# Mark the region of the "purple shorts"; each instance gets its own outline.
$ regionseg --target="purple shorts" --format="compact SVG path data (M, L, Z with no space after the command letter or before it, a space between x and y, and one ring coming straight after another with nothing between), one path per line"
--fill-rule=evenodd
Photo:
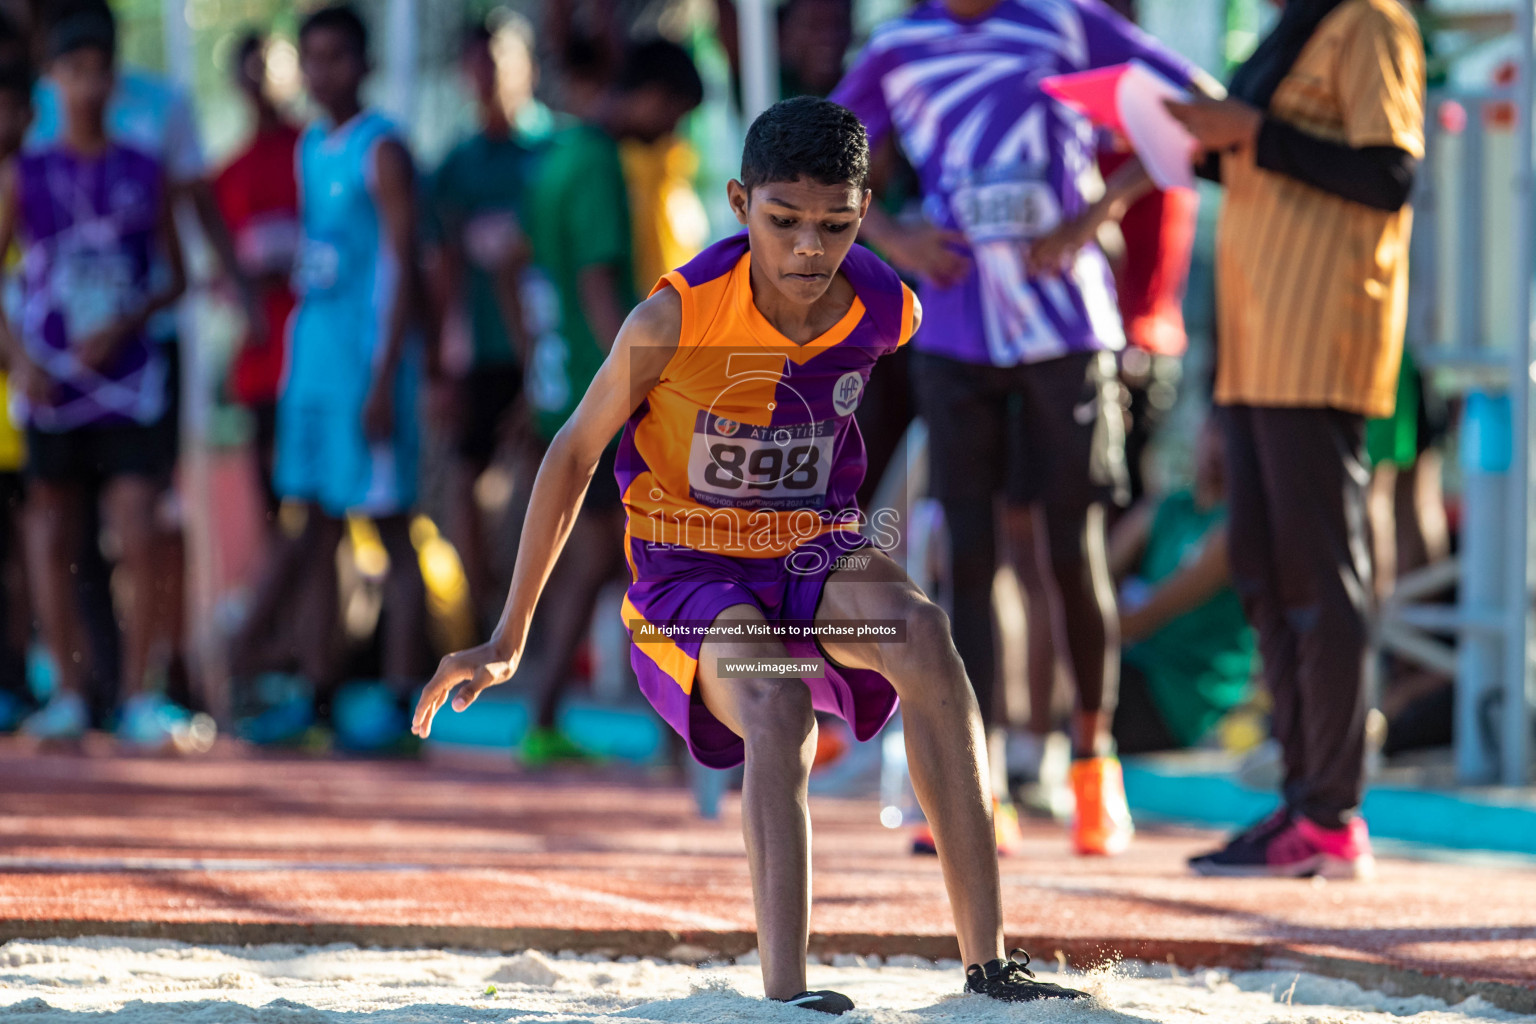
M781 557L737 558L687 547L629 539L633 581L627 591L623 615L632 638L637 619L653 625L712 623L725 609L742 604L756 606L770 623L814 621L823 588L838 556L868 546L866 538L850 533L822 536ZM649 639L631 645L631 661L642 691L659 714L686 742L694 758L707 767L730 768L745 761L744 741L707 710L694 682L703 639L683 636L667 640ZM790 657L825 659L826 678L808 678L814 709L835 714L849 723L859 741L867 740L877 734L895 710L898 695L879 672L835 666L813 639L790 639L782 641Z

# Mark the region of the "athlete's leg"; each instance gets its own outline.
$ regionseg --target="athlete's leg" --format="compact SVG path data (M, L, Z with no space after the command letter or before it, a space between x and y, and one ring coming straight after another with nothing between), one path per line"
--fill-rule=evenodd
M258 577L250 610L230 646L230 672L237 677L274 669L291 670L297 649L289 607L296 589L304 584L311 569L305 560L311 553L306 546L307 519L315 513L312 508L305 516L305 526L290 530L281 511L274 517L266 550L267 554Z
M816 615L817 623L837 621L903 620L907 625L905 642L870 643L823 641L822 648L839 665L876 671L889 680L901 699L904 735L913 787L932 830L955 921L964 964L981 964L1003 955L1001 896L985 742L980 711L943 611L924 596L894 561L879 552L862 567L839 569L827 579Z
M1054 725L1052 709L1059 675L1053 624L1057 615L1053 595L1054 581L1041 567L1048 561L1041 546L1043 540L1035 526L1035 516L1032 508L1010 504L1004 511L1004 527L1010 561L1017 575L1024 598L1025 614L1026 673L1029 701L1028 730L1041 738L1050 733Z
M996 665L992 592L997 566L995 499L1004 479L1008 395L992 370L920 353L913 357L923 413L929 429L929 458L931 489L943 507L951 557L951 608L953 638L976 696L983 720L990 728L996 713Z
M391 683L408 684L421 678L425 667L422 663L422 638L426 625L425 588L416 551L410 537L410 514L381 517L375 524L388 556L389 567L384 590L384 601L389 627L383 643L383 676Z
M1104 504L1098 502L1081 509L1047 500L1037 513L1037 524L1043 522L1051 577L1060 600L1061 614L1057 639L1068 655L1076 685L1077 697L1072 736L1075 757L1090 757L1100 753L1108 737L1114 704L1119 664L1119 631L1113 584L1108 569L1105 548Z
M296 639L300 671L315 687L317 704L325 703L337 682L336 642L339 622L339 601L336 554L345 530L345 520L325 514L319 506L311 504L307 509L305 530L300 542L299 563L304 567L299 592L300 610L297 620Z
M810 907L810 828L807 787L815 747L816 727L810 690L800 678L722 678L720 661L788 657L781 642L706 641L700 650L696 679L704 704L717 719L745 741L746 756L742 792L742 819L751 875L765 993L769 998L788 999L806 990L806 961ZM763 622L763 615L758 608L743 604L723 610L714 622ZM988 823L985 847L996 866ZM967 689L963 695L975 710Z
M84 543L82 531L86 491L80 484L62 480L30 480L26 505L25 544L32 601L43 639L56 666L61 692L82 696L88 654L79 614L72 566Z
M1031 505L1037 563L1052 585L1054 648L1065 655L1071 668L1077 698L1072 740L1076 757L1094 757L1107 742L1119 662L1118 618L1105 550L1105 506L1109 497L1125 489L1124 430L1121 391L1112 355L1102 352L1075 354L1024 366L1020 444L1027 444L1028 461L1010 473L1009 494L1015 505Z
M154 579L164 570L158 559L160 537L155 520L155 507L161 491L156 481L144 476L120 475L107 482L103 497L107 523L117 540L119 551L118 569L127 576L127 598L119 612L124 636L120 701L126 701L138 695L144 688L151 646L156 639L156 627L162 624Z

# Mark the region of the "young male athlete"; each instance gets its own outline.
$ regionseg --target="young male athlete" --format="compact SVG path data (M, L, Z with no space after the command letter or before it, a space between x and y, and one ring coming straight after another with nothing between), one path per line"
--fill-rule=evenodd
M105 116L116 78L116 28L109 17L87 10L51 24L45 39L49 66L64 111L59 141L25 153L8 169L0 193L0 253L17 240L22 252L22 297L17 319L3 331L14 382L25 397L29 478L27 543L30 580L42 636L59 674L59 688L23 728L38 739L77 739L89 723L84 692L89 664L79 616L77 564L90 536L86 529L97 495L120 546L119 567L124 583L118 737L131 746L154 750L176 742L175 723L146 685L153 626L151 597L157 572L154 544L154 510L159 486L171 466L155 432L165 407L165 358L147 330L155 314L175 304L185 288L185 275L164 168L155 157L114 139ZM162 257L167 277L160 282L153 271Z
M403 686L414 675L425 593L408 528L416 495L418 446L417 395L423 369L414 167L397 130L384 116L363 107L359 93L369 70L366 27L355 10L345 5L323 8L308 16L299 31L300 63L307 89L323 115L302 134L298 158L302 239L294 277L299 303L291 324L289 364L277 411L275 485L282 498L306 502L310 608L300 621L311 632L300 645L305 673L322 693L336 681L331 655L337 622L337 582L332 560L349 513L373 518L390 559L383 600L390 623L383 645L384 679Z
M747 133L740 180L729 183L729 201L747 232L717 244L662 280L629 317L578 408L552 442L536 480L504 616L488 643L446 657L420 698L412 729L425 738L435 714L451 698L461 712L487 687L509 680L521 657L536 603L610 437L623 430L616 471L628 513L626 548L633 580L624 608L641 689L703 764L722 768L745 762L742 811L767 996L834 1015L853 1007L840 993L805 991L810 887L807 782L816 736L814 710L838 713L863 740L878 732L901 698L912 781L932 827L967 969L966 990L1006 1001L1079 997L1081 993L1035 981L1022 962L1003 958L1001 898L980 714L942 612L881 552L844 557L868 544L857 531L855 491L864 473L863 444L852 416L874 360L904 345L922 316L915 298L887 266L853 242L869 203L866 131L853 113L826 100L804 97L778 103L759 117ZM881 643L792 633L785 639L755 639L753 630L877 622L903 622L905 638ZM820 670L801 676L731 668L790 657L824 659Z

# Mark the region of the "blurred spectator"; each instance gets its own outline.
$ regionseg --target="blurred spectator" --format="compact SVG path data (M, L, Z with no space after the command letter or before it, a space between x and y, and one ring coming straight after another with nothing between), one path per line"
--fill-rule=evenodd
M13 418L7 361L5 370L0 370L0 731L13 730L36 703L28 685L25 653L31 641L32 618L27 597L22 513L25 490L23 471L27 455L22 427ZM21 147L31 117L34 76L27 48L17 26L6 16L0 14L0 175L14 175L14 160ZM11 325L20 324L21 302L19 288L7 286L2 297L5 320ZM3 256L6 275L13 275L19 270L20 252L14 245Z
M801 95L828 96L836 87L844 72L847 53L853 41L853 0L786 0L776 11L779 99ZM716 0L717 36L731 63L734 83L739 83L741 67L738 11L733 0Z
M1218 362L1216 401L1225 408L1232 575L1257 636L1286 766L1282 808L1220 849L1191 862L1202 873L1361 876L1374 870L1365 822L1358 812L1363 792L1371 583L1366 515L1365 419L1393 412L1405 324L1410 191L1423 147L1425 57L1414 20L1395 0L1290 0L1273 30L1235 74L1227 101L1169 105L1211 155L1202 170L1216 173L1227 190L1217 237Z
M635 301L631 215L619 151L623 139L653 142L674 132L680 119L702 101L702 83L689 55L675 44L658 40L633 49L619 83L596 102L597 119L567 127L554 137L536 176L528 220L534 258L558 295L557 320L536 327L527 387L538 432L547 442L563 425L591 381ZM614 475L617 438L593 475L583 506L550 583L544 616L542 655L530 685L539 700L534 725L524 740L523 759L535 763L582 753L556 727L556 708L575 653L587 630L598 593L606 581L623 578L624 513Z
M289 283L299 243L298 188L294 170L299 131L285 119L268 92L264 37L253 33L242 37L235 46L232 73L234 85L250 106L254 128L251 137L214 180L214 193L221 213L233 233L242 270L261 292L262 322L250 325L229 371L229 396L252 412L256 461L265 501L269 540L254 604L230 648L230 669L238 677L253 671L257 664L281 658L262 648L288 601L290 587L300 569L301 547L283 530L279 515L280 500L273 484L278 392L286 365L288 323L296 303Z
M26 732L48 740L77 738L89 724L82 689L86 664L73 565L89 541L82 529L99 492L116 548L123 582L120 616L124 635L118 735L130 744L159 749L169 743L185 713L145 690L153 623L152 581L161 571L154 554L155 502L172 468L169 449L156 436L166 405L164 352L146 333L151 317L175 304L186 284L165 172L154 157L113 139L105 118L115 79L116 27L110 15L100 9L78 9L50 23L45 43L62 116L56 138L22 157L8 182L0 249L19 239L23 252L24 295L18 335L9 337L13 373L26 398L29 455L28 540L34 601L42 633L58 672L58 686L47 705L25 722Z
M289 368L278 403L275 484L282 498L305 503L305 584L299 653L304 673L316 687L318 707L324 715L337 680L338 584L334 557L349 513L373 518L389 560L384 590L383 676L402 695L418 678L425 610L423 583L408 527L417 492L419 393L425 355L419 331L424 293L419 272L414 167L397 129L383 116L362 106L359 93L368 71L367 34L360 16L348 6L320 8L305 19L299 35L300 65L309 94L322 113L299 140L299 171L302 238L294 282L299 299L291 330Z
M634 134L620 140L620 151L630 202L636 292L647 292L661 276L697 255L708 240L708 217L691 183L698 169L698 155L689 143L675 134L672 129L653 139ZM666 80L659 83L668 98L655 100L661 105L649 116L672 120L674 127L683 116L703 101L703 84L691 60L677 59L681 51L673 44L662 41L640 45L631 55L620 88L634 89L631 79L638 69L650 66L654 55L663 58L657 66L666 70Z
M232 233L242 272L258 287L262 310L261 323L251 326L231 367L228 386L231 398L251 411L255 424L256 449L266 497L268 522L275 524L278 502L272 483L277 394L286 359L286 330L295 302L289 283L300 235L295 160L299 132L278 109L267 90L264 36L248 33L236 45L233 64L234 84L253 112L253 135L216 177L213 190L221 214ZM262 334L254 333L256 325L266 328Z
M429 242L445 307L462 302L467 313L471 345L467 364L447 384L453 399L438 403L449 419L455 454L450 486L449 535L459 551L479 619L500 615L500 587L491 568L485 516L476 499L476 483L490 464L515 415L522 412L523 375L529 347L523 290L531 255L525 231L530 186L541 141L516 129L520 108L532 99L531 62L526 37L513 25L504 25L495 32L478 25L464 39L460 65L477 106L478 129L451 150L429 183Z
M627 23L618 10L615 0L567 0L546 5L542 39L555 73L550 84L556 108L583 120L599 117L598 106L614 86L623 68L627 42Z
M121 68L105 116L111 138L155 157L164 169L174 208L186 203L236 291L253 332L262 333L263 313L255 289L242 271L230 233L218 211L208 179L190 101L183 91L166 79L138 69ZM182 514L172 474L166 474L155 517L157 571L154 580L154 634L151 673L165 676L167 692L184 701L193 700L185 658L185 547ZM164 346L166 403L156 436L173 468L180 456L181 400L181 350L175 309L168 309L149 323L150 338ZM109 582L105 565L93 540L81 554L80 571L85 614L92 637L93 655L105 662L116 655L102 634L111 634ZM28 144L42 146L57 141L63 124L58 88L46 77L35 92L36 116ZM46 39L50 26L81 12L114 17L105 0L52 0L40 6L40 39ZM93 709L97 718L110 703L110 692L93 694L99 706ZM93 539L98 532L92 520L82 535Z
M1241 705L1249 692L1254 669L1254 641L1237 594L1231 589L1228 563L1223 453L1219 424L1208 419L1197 438L1194 485L1160 497L1143 499L1117 522L1109 538L1110 568L1120 585L1121 626L1123 642L1120 697L1113 723L1113 735L1121 755L1187 747L1199 744L1224 714Z
M1129 843L1132 825L1108 739L1119 660L1112 585L1104 561L1105 506L1123 492L1123 436L1114 354L1125 342L1110 296L1108 265L1092 239L1101 223L1147 186L1138 164L1112 181L1102 201L1087 199L1080 170L1093 156L1083 120L1039 90L1042 76L1142 59L1181 84L1193 82L1196 70L1100 4L1067 4L1059 9L979 0L944 0L882 26L832 96L864 120L873 152L898 141L918 172L924 195L924 220L901 224L872 204L860 231L900 268L921 276L926 326L915 339L913 369L928 434L932 487L944 510L952 555L954 634L990 734L1000 732L992 598L997 566L997 506L1007 502L1010 543L1027 593L1031 628L1055 621L1076 682L1072 778L1078 795L1074 843L1083 853L1116 853ZM961 73L969 60L986 71Z

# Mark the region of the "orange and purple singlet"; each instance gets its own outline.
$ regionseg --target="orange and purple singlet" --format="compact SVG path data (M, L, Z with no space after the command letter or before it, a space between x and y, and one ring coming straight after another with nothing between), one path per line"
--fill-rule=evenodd
M693 686L703 637L696 634L732 605L755 605L771 623L812 622L824 584L840 556L866 546L855 496L866 469L864 446L854 416L875 361L906 343L912 331L913 295L890 268L856 244L839 268L857 296L845 316L823 335L800 346L776 331L752 301L748 240L745 233L718 243L656 285L677 290L683 310L679 345L657 384L628 421L617 453L616 474L628 516L625 544L632 577L622 612L635 641L630 656L644 694L705 765L727 767L742 762L743 742L706 710ZM863 741L877 732L895 708L895 692L878 673L839 667L828 662L825 678L806 678L816 708L843 716ZM782 641L792 657L821 657L814 639Z

